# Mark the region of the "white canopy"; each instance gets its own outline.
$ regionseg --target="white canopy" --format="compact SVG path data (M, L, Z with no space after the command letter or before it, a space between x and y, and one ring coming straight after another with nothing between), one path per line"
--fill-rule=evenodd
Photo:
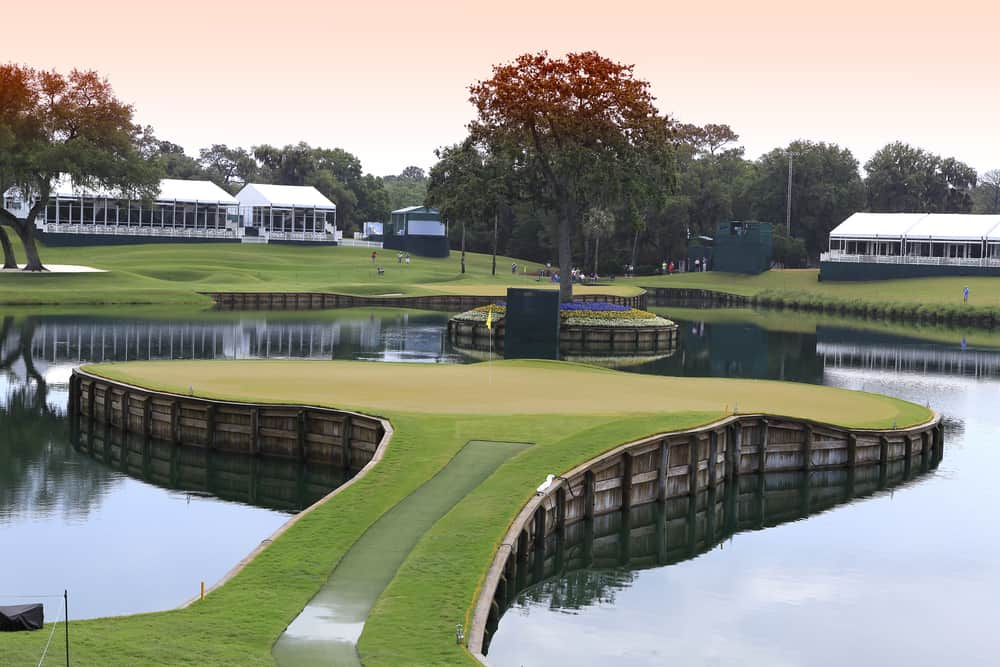
M1000 215L892 213L855 213L830 232L830 239L904 239L916 241L936 240L947 241L981 241L985 239L1000 241Z
M246 185L236 196L242 206L272 206L276 207L317 208L335 210L337 206L328 199L313 186L294 186L250 183Z
M929 214L908 230L906 234L907 238L913 240L970 240L981 241L993 232L1000 238L1000 233L997 229L1000 224L1000 215L935 214Z
M228 193L211 181L202 180L161 179L160 184L160 191L155 200L162 201L177 201L203 203L222 204L236 206L239 202ZM78 197L82 196L119 198L120 194L105 188L88 188L76 185L69 176L63 175L53 183L52 197Z
M879 238L900 239L906 236L907 231L928 215L926 214L902 213L865 213L861 212L852 215L830 232L830 238L874 239Z

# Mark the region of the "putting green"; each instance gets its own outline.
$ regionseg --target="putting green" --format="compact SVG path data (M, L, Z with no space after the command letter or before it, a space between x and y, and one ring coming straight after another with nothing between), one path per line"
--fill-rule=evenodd
M392 364L344 361L195 361L139 362L101 366L100 374L132 384L186 394L192 387L197 395L234 400L325 405L379 413L394 412L491 415L629 415L683 412L765 412L839 424L845 426L871 428L914 425L927 420L927 411L913 404L882 396L812 385L753 380L665 377L624 373L581 364L507 360L465 365Z

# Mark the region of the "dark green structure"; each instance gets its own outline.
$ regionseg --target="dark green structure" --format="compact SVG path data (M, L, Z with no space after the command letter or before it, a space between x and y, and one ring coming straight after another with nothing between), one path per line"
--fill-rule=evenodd
M711 270L736 273L757 274L767 271L770 267L772 256L772 227L771 223L755 222L727 222L717 225L714 241L713 262L709 265Z
M450 251L445 225L438 210L433 208L413 206L393 211L390 222L384 226L383 248L409 253L413 255L438 258L447 257Z
M504 357L508 359L524 358L537 359L559 359L560 315L559 291L555 290L525 289L508 288L506 306L504 342Z

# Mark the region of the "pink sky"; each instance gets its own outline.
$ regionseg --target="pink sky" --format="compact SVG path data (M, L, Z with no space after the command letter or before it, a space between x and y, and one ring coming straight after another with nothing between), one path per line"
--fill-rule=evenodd
M730 123L751 157L798 138L835 142L850 149L862 163L887 141L902 140L964 161L981 171L1000 167L1000 5L994 2L824 2L830 9L810 7L810 1L689 2L679 9L667 2L605 3L507 0L504 4L459 1L314 3L299 1L230 3L178 0L148 8L142 3L102 0L83 3L55 0L43 6L8 2L3 11L5 28L0 58L46 68L93 68L107 75L121 98L135 105L137 121L154 126L159 137L181 144L193 155L212 142L234 145L306 143L346 148L361 159L365 170L380 175L396 173L409 164L430 167L434 148L461 140L472 114L466 86L490 75L491 64L512 60L518 53L546 49L553 54L592 49L618 61L634 64L638 76L650 81L660 109L687 123Z

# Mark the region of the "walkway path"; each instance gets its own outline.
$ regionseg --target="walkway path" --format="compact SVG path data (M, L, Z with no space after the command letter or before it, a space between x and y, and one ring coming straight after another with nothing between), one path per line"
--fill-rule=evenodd
M375 522L350 549L334 570L324 586L289 626L275 645L273 653L279 667L346 666L361 666L356 647L369 612L411 550L430 527L509 458L531 445L523 443L469 441L443 469Z

